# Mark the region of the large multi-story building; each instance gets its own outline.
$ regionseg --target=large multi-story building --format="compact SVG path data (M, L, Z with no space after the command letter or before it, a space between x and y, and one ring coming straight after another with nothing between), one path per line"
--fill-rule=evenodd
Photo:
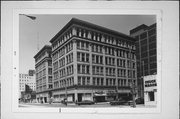
M153 75L157 73L157 59L156 36L156 24L153 24L149 26L143 24L131 30L130 31L130 35L136 39L136 50L137 68L137 74L138 94L140 97L144 97L143 80L143 78L144 76Z
M32 91L36 91L36 84L35 73L30 73L30 72L34 72L34 70L29 70L29 72L28 74L24 74L20 73L19 76L19 97L20 99L22 95L20 94L25 91L26 87L27 84Z
M36 77L36 98L38 102L44 102L44 103L48 102L50 98L52 95L51 91L53 87L52 80L52 65L51 50L52 50L51 46L47 45L46 45L34 56L35 60Z
M73 18L49 41L52 43L52 47L53 83L53 96L55 100L61 100L65 98L69 101L76 101L89 100L102 101L113 100L118 97L131 96L130 86L132 83L136 85L136 68L135 45L135 39L127 35L120 33L116 31L105 28L88 22Z

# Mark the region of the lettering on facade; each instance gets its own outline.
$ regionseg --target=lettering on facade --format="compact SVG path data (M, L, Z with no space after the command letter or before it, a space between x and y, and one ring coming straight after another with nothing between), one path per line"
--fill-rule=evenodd
M145 87L150 87L157 86L156 80L147 80L149 81L145 81Z

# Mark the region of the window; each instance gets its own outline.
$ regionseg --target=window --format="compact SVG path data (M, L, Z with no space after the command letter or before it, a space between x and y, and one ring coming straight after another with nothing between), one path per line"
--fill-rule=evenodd
M77 41L77 49L80 49L80 43L81 42Z
M90 85L90 77L87 77L87 85Z
M92 66L92 74L95 74L95 66Z
M78 65L77 69L78 67L78 73L81 73L81 65Z
M97 79L97 85L101 84L100 83L100 79L98 77Z
M154 92L148 92L149 101L154 101Z
M85 65L82 65L82 73L85 74Z
M78 85L81 85L81 77L78 77Z
M81 42L81 49L84 49L84 42Z
M101 79L101 85L105 84L104 83L104 79L102 77Z
M51 75L52 75L52 68L48 68L48 74Z
M86 62L89 62L89 54L86 54Z
M87 78L83 77L82 78L82 85L85 85L86 80L85 79Z
M95 80L97 79L93 78L93 85L95 85Z
M89 66L86 66L86 73L89 74Z
M92 55L92 63L95 63L95 55Z
M100 64L103 64L103 56L100 56Z
M80 53L78 51L77 56L77 61L80 61Z
M86 54L82 53L82 60L84 63L85 59L85 55Z

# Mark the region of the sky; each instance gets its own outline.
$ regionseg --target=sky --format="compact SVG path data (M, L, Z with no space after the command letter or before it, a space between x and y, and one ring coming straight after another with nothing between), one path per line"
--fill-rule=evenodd
M19 65L20 63L19 69L19 73L28 73L29 68L30 69L35 69L35 61L33 57L34 57L41 48L45 45L50 45L50 41L67 23L73 18L77 18L91 23L111 29L128 35L130 30L142 24L151 25L155 23L157 18L153 15L39 15L35 15L31 14L31 16L35 16L36 18L37 19L33 20L23 15L19 15Z

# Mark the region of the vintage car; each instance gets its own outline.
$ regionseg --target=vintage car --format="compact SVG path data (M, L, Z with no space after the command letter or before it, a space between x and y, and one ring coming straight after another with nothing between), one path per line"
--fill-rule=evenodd
M90 105L96 103L94 101L88 100L84 100L80 102L76 102L77 105Z

